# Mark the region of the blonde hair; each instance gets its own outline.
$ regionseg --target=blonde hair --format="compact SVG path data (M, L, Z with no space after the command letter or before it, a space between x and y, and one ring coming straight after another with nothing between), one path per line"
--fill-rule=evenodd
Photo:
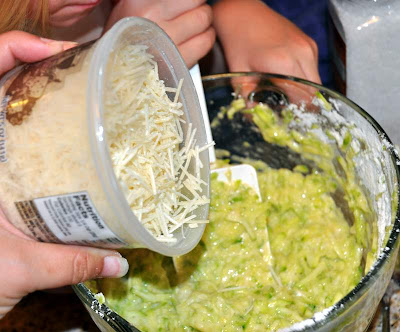
M48 0L35 0L34 5L32 0L0 0L0 33L2 33L13 30L21 30L33 33L37 33L42 35L46 35L48 30Z

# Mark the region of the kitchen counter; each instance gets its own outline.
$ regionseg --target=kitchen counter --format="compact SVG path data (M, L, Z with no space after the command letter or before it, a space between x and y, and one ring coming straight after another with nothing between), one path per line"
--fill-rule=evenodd
M33 331L48 332L97 332L99 331L81 302L69 286L61 290L50 292L36 292L27 296L10 312L0 321L0 332L29 332ZM386 293L379 307L368 332L389 332L400 331L400 273L395 273L393 277Z

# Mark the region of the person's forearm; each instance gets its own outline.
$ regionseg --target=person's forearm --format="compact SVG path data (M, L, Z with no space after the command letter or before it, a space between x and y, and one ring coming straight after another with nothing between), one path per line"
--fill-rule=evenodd
M256 33L252 34L253 29L255 29L259 26L263 26L267 20L271 29L269 34L272 39L274 34L274 29L279 29L280 25L281 16L271 9L261 1L257 0L220 0L213 6L214 18L214 22L213 24L217 34L223 46L228 43L232 43L240 37L244 36L248 39L254 41L260 36Z

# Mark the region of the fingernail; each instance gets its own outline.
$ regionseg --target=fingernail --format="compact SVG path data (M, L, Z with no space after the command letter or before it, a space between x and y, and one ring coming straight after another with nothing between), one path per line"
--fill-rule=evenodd
M40 39L44 42L48 44L55 42L56 42L58 41L46 38L40 37Z
M63 50L66 50L74 47L78 45L79 44L75 42L65 41L67 42L63 42Z
M103 264L103 268L100 277L114 277L116 278L124 276L128 271L129 267L129 265L126 259L122 257L114 256L115 255L111 256L106 256L104 259Z
M75 42L65 41L60 41L44 38L40 38L41 40L47 44L50 49L52 54L55 54L68 49L74 47L78 45L79 44Z

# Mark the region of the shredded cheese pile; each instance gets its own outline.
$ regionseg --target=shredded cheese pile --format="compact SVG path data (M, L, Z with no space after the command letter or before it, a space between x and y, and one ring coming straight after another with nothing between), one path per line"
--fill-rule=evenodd
M151 232L157 240L167 242L177 241L172 233L186 223L191 227L197 227L198 223L204 223L208 220L199 220L193 212L201 205L209 203L209 199L202 194L206 184L200 177L200 170L203 166L198 154L210 147L207 145L200 148L196 143L196 131L189 123L186 138L181 126L183 113L182 104L178 101L182 80L177 89L166 87L159 77L157 64L143 45L127 45L116 53L110 70L108 83L105 94L105 128L114 171L131 209L147 230ZM168 94L175 94L173 102L169 99Z

